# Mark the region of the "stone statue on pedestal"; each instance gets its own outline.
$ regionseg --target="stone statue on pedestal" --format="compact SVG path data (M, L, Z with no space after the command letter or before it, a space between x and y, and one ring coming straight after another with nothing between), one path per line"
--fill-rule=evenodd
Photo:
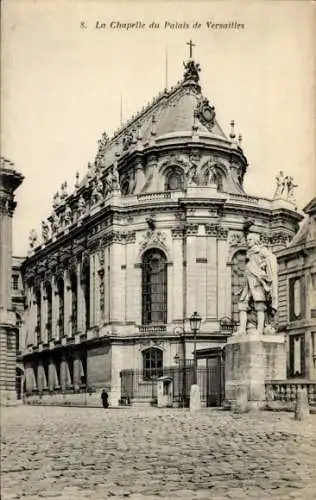
M264 332L264 328L269 326L269 319L273 318L277 310L277 262L276 258L270 250L260 243L260 234L249 233L246 238L248 247L247 254L247 260L245 272L245 284L241 291L239 301L240 321L240 325L237 333L241 334L246 333L247 329L254 327L261 336Z

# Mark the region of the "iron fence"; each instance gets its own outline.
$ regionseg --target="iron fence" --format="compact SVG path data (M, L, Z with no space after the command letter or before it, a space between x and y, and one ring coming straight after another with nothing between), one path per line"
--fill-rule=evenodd
M144 379L143 370L127 369L121 371L121 392L122 402L143 401L150 403L155 404L157 400L157 382L158 378L154 377L149 380ZM220 406L224 398L224 366L220 364L217 366L197 367L197 384L199 385L201 402L206 406ZM162 368L162 376L169 377L172 381L173 403L179 406L188 407L190 398L190 388L194 381L194 367L190 360L189 364L167 367Z

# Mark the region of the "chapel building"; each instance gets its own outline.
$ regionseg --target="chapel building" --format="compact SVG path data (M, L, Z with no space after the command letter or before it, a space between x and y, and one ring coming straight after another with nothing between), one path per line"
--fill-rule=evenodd
M42 225L42 241L38 242L36 234L31 234L31 249L21 268L25 286L26 304L21 350L25 373L26 398L42 397L53 398L62 393L74 394L84 391L100 396L101 389L107 388L111 405L117 405L121 398L121 370L132 369L142 373L142 384L161 374L163 367L175 365L175 359L182 357L184 337L187 358L193 357L193 338L188 319L195 310L202 316L201 327L197 334L197 350L224 345L227 335L221 326L238 324L238 292L242 285L246 246L243 229L250 220L252 228L273 251L285 248L297 230L301 217L292 198L283 196L271 200L248 195L244 189L244 179L249 166L242 147L241 138L236 138L233 121L228 137L218 123L214 105L203 95L200 83L200 66L191 58L185 63L183 78L176 86L162 92L110 138L103 133L94 163L88 165L87 175L80 181L77 176L74 192L68 193L66 184L54 197L52 215Z

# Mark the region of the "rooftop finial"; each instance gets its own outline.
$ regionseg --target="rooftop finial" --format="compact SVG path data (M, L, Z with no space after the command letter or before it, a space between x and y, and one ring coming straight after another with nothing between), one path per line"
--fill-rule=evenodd
M79 188L79 173L77 170L76 174L75 187L75 189L77 189Z
M190 40L190 41L186 43L189 47L189 58L192 59L193 55L193 47L197 46L191 41L193 40Z
M236 136L234 126L235 128L235 123L233 119L230 123L231 130L229 136L232 140L234 140Z

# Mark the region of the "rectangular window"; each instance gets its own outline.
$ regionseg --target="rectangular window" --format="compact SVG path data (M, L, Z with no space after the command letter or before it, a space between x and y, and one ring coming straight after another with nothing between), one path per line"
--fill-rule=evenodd
M305 318L305 284L304 277L294 277L289 279L289 299L288 303L289 307L289 321L296 321Z
M14 290L18 290L18 288L19 276L17 275L13 275L12 278L12 289Z
M305 337L303 333L299 335L291 335L289 338L290 357L289 370L289 377L305 377Z

